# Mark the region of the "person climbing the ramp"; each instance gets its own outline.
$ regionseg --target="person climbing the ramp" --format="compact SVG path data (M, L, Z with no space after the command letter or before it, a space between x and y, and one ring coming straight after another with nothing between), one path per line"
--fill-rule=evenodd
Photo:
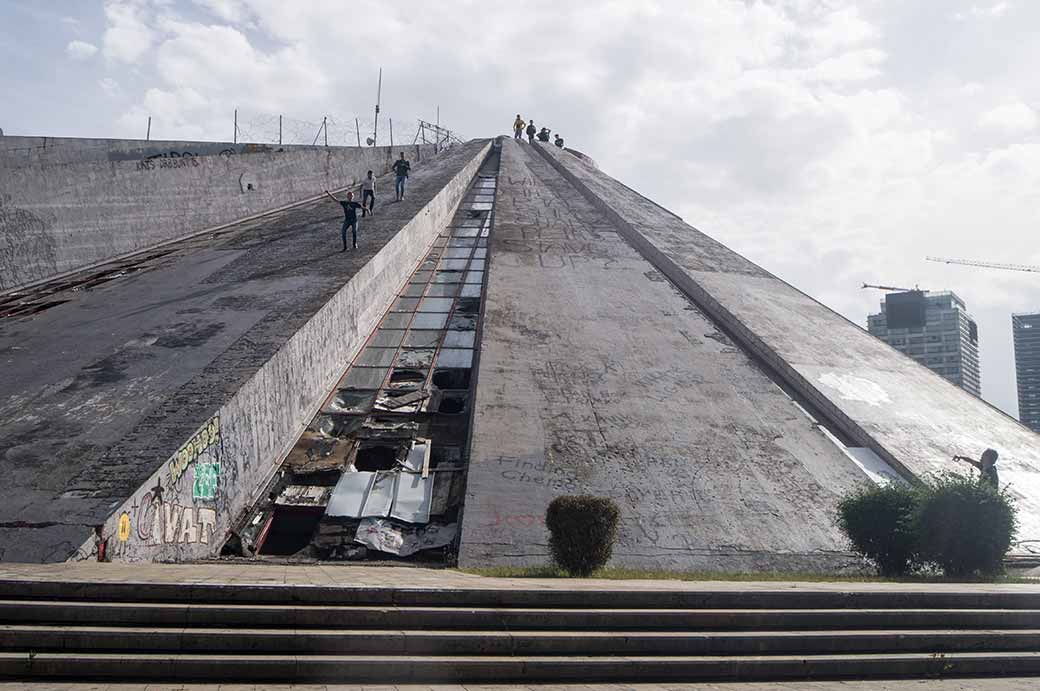
M404 199L405 183L409 175L410 169L410 164L405 158L405 154L402 152L399 159L392 166L396 176L396 201L400 201Z
M345 252L348 249L347 244L347 231L349 227L351 231L353 249L357 249L357 240L358 220L356 211L363 208L363 205L353 200L353 192L347 191L346 200L341 200L327 190L325 190L325 194L340 205L343 209L345 216L343 223L341 232L343 245L341 252Z

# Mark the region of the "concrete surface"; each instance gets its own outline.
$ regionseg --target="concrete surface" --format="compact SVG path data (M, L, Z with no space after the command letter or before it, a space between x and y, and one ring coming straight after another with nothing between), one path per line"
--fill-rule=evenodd
M589 592L622 591L630 593L731 593L745 595L771 592L929 594L934 596L954 594L987 595L1040 595L1040 583L919 583L818 581L696 581L640 579L612 580L589 578L513 578L487 577L450 569L352 565L343 563L295 564L231 561L209 561L181 564L149 563L137 564L78 561L46 564L0 563L0 588L11 582L38 583L80 583L86 586L106 584L156 584L228 586L236 592L244 592L244 586L323 586L345 589L387 588L428 591L468 590Z
M85 290L56 293L69 301L30 317L0 321L0 357L5 385L0 395L0 463L5 482L0 492L0 559L7 561L52 561L91 554L94 528L102 525L112 559L198 557L218 549L231 520L305 423L393 297L396 290L453 211L489 143L478 140L416 167L405 203L386 203L391 181L381 181L376 216L362 220L358 252L339 253L342 210L330 201L313 203L235 227L231 233L184 242L140 272Z
M369 169L381 176L401 151L413 162L433 156L433 145L398 147L300 147L238 155L235 148L184 156L172 157L147 157L78 161L54 164L46 160L7 166L0 155L0 291L6 291L190 235L203 230L314 197L324 189L337 189L360 181ZM392 192L392 181L379 190L385 200Z
M1020 527L1015 551L1040 553L1040 436L989 404L950 383L816 301L688 225L669 212L577 158L548 146L538 150L561 166L598 209L613 217L615 226L710 315L738 338L743 347L773 366L787 384L818 407L855 445L869 448L907 476L923 478L951 469L964 472L968 466L950 461L953 454L979 457L988 446L1000 453L998 465L1001 481L1018 504Z
M990 679L946 679L759 682L632 684L539 684L525 685L503 684L489 685L471 684L463 685L441 684L432 685L344 684L259 684L243 683L221 684L164 683L133 684L120 683L0 682L0 691L51 689L56 691L408 691L761 691L1031 691L1036 688L1036 677Z
M357 147L326 147L319 145L282 145L267 143L222 142L181 140L155 140L61 137L21 136L8 135L0 137L0 168L39 164L53 165L97 161L135 161L151 158L177 158L212 155L236 155L279 151L341 149Z
M757 366L645 260L530 145L504 142L491 253L460 557L463 567L547 562L545 507L558 494L589 493L612 497L620 504L622 524L611 565L682 570L838 570L860 562L847 554L833 520L833 508L839 493L868 481L866 475Z

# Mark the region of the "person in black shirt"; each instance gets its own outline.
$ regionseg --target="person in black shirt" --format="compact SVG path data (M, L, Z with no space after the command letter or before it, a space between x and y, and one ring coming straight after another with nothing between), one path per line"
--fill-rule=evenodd
M530 144L533 144L535 140L535 136L537 132L537 129L532 119L529 123L526 129L526 133Z
M555 146L559 148L564 148L564 139L558 134L556 134L554 142Z
M358 220L356 210L363 208L361 204L353 200L353 192L348 191L345 201L339 199L327 190L325 190L325 194L341 205L345 214L341 232L344 252L348 249L347 244L347 228L351 229L353 248L357 249L357 236Z
M550 132L551 132L548 128L542 127L537 136L539 141L546 142L550 141Z
M987 449L982 455L979 461L963 456L953 456L953 460L959 460L964 461L977 468L980 472L979 481L990 485L995 489L999 489L999 479L995 464L999 454L993 449Z
M405 153L400 153L400 159L395 162L392 167L396 175L396 189L397 201L404 200L405 183L410 171L410 164L405 158Z

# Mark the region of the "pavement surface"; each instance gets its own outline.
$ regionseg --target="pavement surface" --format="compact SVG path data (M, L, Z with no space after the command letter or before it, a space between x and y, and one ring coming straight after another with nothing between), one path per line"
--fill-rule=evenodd
M192 564L142 564L78 562L55 564L0 564L0 580L77 581L104 583L153 583L255 585L310 585L348 588L469 589L585 590L590 591L621 589L633 591L756 591L801 590L843 592L918 592L923 590L932 593L970 591L974 593L1040 593L1040 583L937 583L750 581L615 580L568 578L503 578L487 577L450 569L434 569L404 566L366 566L341 563L299 564L275 564L238 560L200 562Z
M50 689L54 691L370 691L632 691L974 691L1034 691L1040 683L1038 678L1004 678L998 679L887 680L849 681L733 683L673 684L623 684L469 685L401 685L277 684L172 684L42 683L36 684L14 683L0 683L0 691L20 689Z
M361 220L358 251L340 253L341 208L329 200L310 203L236 226L218 235L197 238L164 248L170 252L143 262L137 271L90 288L58 291L53 299L65 301L29 317L0 319L0 471L5 479L0 491L0 561L53 561L68 558L95 528L226 401L411 218L485 142L472 142L415 167L405 202L390 203L390 182L382 181L376 216Z

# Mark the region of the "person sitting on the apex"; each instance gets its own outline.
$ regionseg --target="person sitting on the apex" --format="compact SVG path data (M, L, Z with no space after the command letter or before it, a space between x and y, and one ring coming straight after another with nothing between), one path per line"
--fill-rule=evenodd
M534 144L535 136L537 132L537 129L532 119L528 124L526 129L526 133L528 137L529 143Z
M998 458L998 454L996 450L990 448L983 452L979 461L977 461L971 458L957 455L953 456L953 460L960 460L969 463L980 471L979 481L989 484L995 489L999 489L999 479L995 464Z
M548 128L542 127L537 136L540 141L544 142L548 142L550 139L550 131Z
M555 146L559 148L564 148L564 139L558 134L556 134L554 142Z
M525 125L526 124L518 113L513 125L514 133L514 139L522 142L522 138Z

